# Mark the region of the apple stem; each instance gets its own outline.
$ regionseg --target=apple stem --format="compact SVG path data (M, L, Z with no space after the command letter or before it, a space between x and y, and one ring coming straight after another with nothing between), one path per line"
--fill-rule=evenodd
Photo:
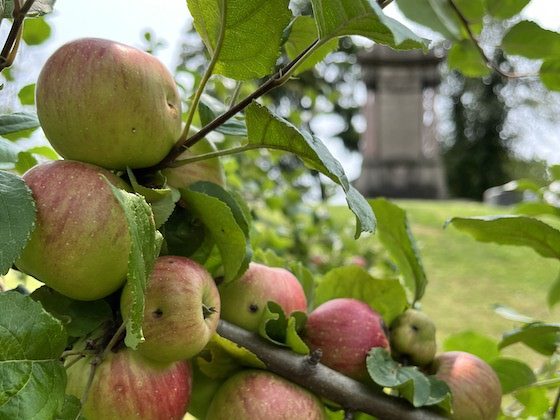
M89 395L90 391L97 368L102 361L102 358L99 356L95 356L90 363L90 369L86 385L80 401L81 403L81 407L77 415L76 414L76 419L79 419L81 417L83 409Z
M123 335L126 331L126 325L123 321L119 327L103 351L101 355L101 359L104 359L106 356L113 348L122 337Z
M320 349L315 349L315 350L311 352L311 353L306 360L308 364L312 366L316 366L320 361L322 357L322 350Z
M253 353L266 365L267 369L295 383L308 389L317 395L340 405L347 411L358 411L388 420L438 420L447 418L441 413L432 408L415 408L406 400L375 391L364 384L339 373L317 362L310 370L310 360L317 356L304 356L274 345L266 341L256 334L245 330L226 321L220 320L217 329L219 335L247 349Z
M204 319L210 318L209 317L213 314L217 312L217 310L213 307L209 307L204 304L202 304L202 310Z
M88 355L96 354L97 352L94 350L69 350L62 353L61 358L64 359L70 356L74 356L76 355L84 357Z

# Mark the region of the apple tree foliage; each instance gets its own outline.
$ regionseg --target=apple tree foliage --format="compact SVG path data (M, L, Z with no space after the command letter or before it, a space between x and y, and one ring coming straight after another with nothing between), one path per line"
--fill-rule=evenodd
M127 277L134 290L124 343L134 349L142 338L143 294L151 267L159 254L186 255L204 264L213 275L227 282L242 276L251 260L289 268L303 284L311 308L336 297L354 297L367 303L381 314L387 323L420 301L429 282L403 209L383 198L366 200L351 184L340 165L319 137L272 111L266 94L317 63L336 49L338 38L357 35L398 50L429 49L430 41L419 36L403 23L386 15L383 10L393 0L311 0L312 16L294 16L288 0L186 0L186 4L209 57L204 75L195 75L195 89L191 96L184 95L186 128L171 153L150 171L125 171L133 192L114 191L126 215L132 240ZM0 293L0 418L76 418L81 404L64 393L66 378L62 361L68 343L87 335L112 318L111 301L78 302L41 287L28 296L14 291ZM394 0L406 18L428 28L448 41L448 65L469 77L484 77L493 72L512 77L486 56L477 39L490 19L502 21L509 27L499 45L504 54L539 61L540 69L536 75L549 90L560 90L560 34L523 19L520 14L530 0ZM488 362L499 375L504 393L511 394L516 410L502 409L508 416L545 416L557 407L548 390L560 384L555 368L560 324L542 322L500 306L496 312L518 324L498 342L470 331L445 341L444 350L467 350ZM0 274L5 275L13 266L35 225L35 201L20 175L40 162L59 158L49 146L28 146L24 140L40 127L34 111L34 85L26 85L17 94L22 111L0 114ZM527 180L516 181L515 188L532 192L538 201L518 205L516 215L484 218L453 218L448 223L483 242L529 247L545 258L560 259L560 230L539 216L559 216L560 167L552 167L550 185L540 187ZM367 368L373 381L409 401L414 407L437 406L449 410L449 389L416 367L400 365L379 348L368 355ZM0 23L10 27L0 58L0 66L7 83L12 83L11 64L16 65L19 41L28 46L39 45L50 36L50 25L40 16L52 12L54 0L0 0ZM265 190L279 191L274 179L289 163L286 154L299 158L312 175L320 173L342 191L355 221L332 221L322 208L300 202L301 185L295 179L278 194L266 194ZM193 405L197 412L205 412L205 394L242 366L267 367L256 355L217 335L211 342L204 357L195 360L201 387L194 390ZM270 302L258 333L268 342L301 355L309 351L299 334L306 318L302 312L287 317L274 302ZM166 186L159 169L219 157L223 160L231 187L202 181L178 190ZM538 374L522 361L502 356L501 349L519 342L551 358L548 371ZM338 256L349 249L359 255L358 241L368 241L361 234L375 231L383 248L363 258L366 265L376 265L375 272ZM178 160L179 154L211 133L218 133L222 140L214 152ZM552 306L560 302L560 276L551 282L548 304ZM235 173L250 173L244 167L252 167L254 179L241 177ZM274 231L280 222L288 226L284 235ZM182 199L190 204L188 212L179 205ZM344 415L335 410L329 414L338 419Z

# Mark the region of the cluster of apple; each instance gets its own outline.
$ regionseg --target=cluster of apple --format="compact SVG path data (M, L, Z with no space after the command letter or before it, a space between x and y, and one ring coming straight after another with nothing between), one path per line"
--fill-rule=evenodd
M71 299L87 301L108 298L113 302L116 321L125 320L135 296L126 280L132 240L125 212L112 189L133 190L121 175L126 168L137 169L156 165L169 153L182 131L180 96L172 76L155 57L136 49L111 41L89 38L67 43L48 59L37 82L36 105L41 125L51 145L64 159L32 167L23 177L32 192L37 207L36 227L15 266ZM114 418L179 419L187 412L194 385L192 358L201 353L215 333L220 318L253 332L259 331L268 301L276 302L287 316L297 311L307 313L308 301L299 280L289 271L252 262L241 278L218 286L208 271L200 264L183 256L158 256L147 283L142 328L145 340L134 350L119 344L108 348L109 335L97 332L74 343L73 353L87 356L67 364L67 393L83 399L83 415L90 420ZM365 303L355 299L341 298L327 301L309 313L302 337L312 351L320 349L322 363L356 380L371 384L366 365L367 353L374 347L386 348L400 362L419 366L447 382L453 390L455 417L490 419L498 414L500 402L499 382L490 367L476 357L463 353L445 353L436 357L435 326L423 313L409 308L386 329L381 316ZM310 392L268 371L244 368L227 379L216 392L207 408L206 419L252 418L325 419L324 404ZM222 172L204 164L165 169L166 184L179 189L200 178L224 185Z

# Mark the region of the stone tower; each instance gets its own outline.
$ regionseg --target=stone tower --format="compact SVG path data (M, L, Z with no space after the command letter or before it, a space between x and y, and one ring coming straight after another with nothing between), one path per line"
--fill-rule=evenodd
M440 80L438 68L441 59L432 53L428 55L416 50L403 52L376 45L372 51L364 53L358 57L368 90L367 102L364 111L367 123L367 128L361 139L363 161L361 174L355 184L357 189L367 197L383 196L398 198L442 198L446 196L446 188L436 135L436 121L433 107L437 86Z

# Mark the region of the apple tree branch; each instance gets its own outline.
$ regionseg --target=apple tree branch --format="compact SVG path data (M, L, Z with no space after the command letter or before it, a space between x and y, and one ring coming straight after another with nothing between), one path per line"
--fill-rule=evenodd
M267 369L311 391L317 395L338 404L348 412L363 412L385 420L433 420L446 419L445 415L433 409L425 408L415 408L404 399L390 396L373 390L365 385L341 374L319 363L320 355L313 353L308 356L300 355L267 342L259 336L220 319L217 330L221 336L251 351L266 365Z

